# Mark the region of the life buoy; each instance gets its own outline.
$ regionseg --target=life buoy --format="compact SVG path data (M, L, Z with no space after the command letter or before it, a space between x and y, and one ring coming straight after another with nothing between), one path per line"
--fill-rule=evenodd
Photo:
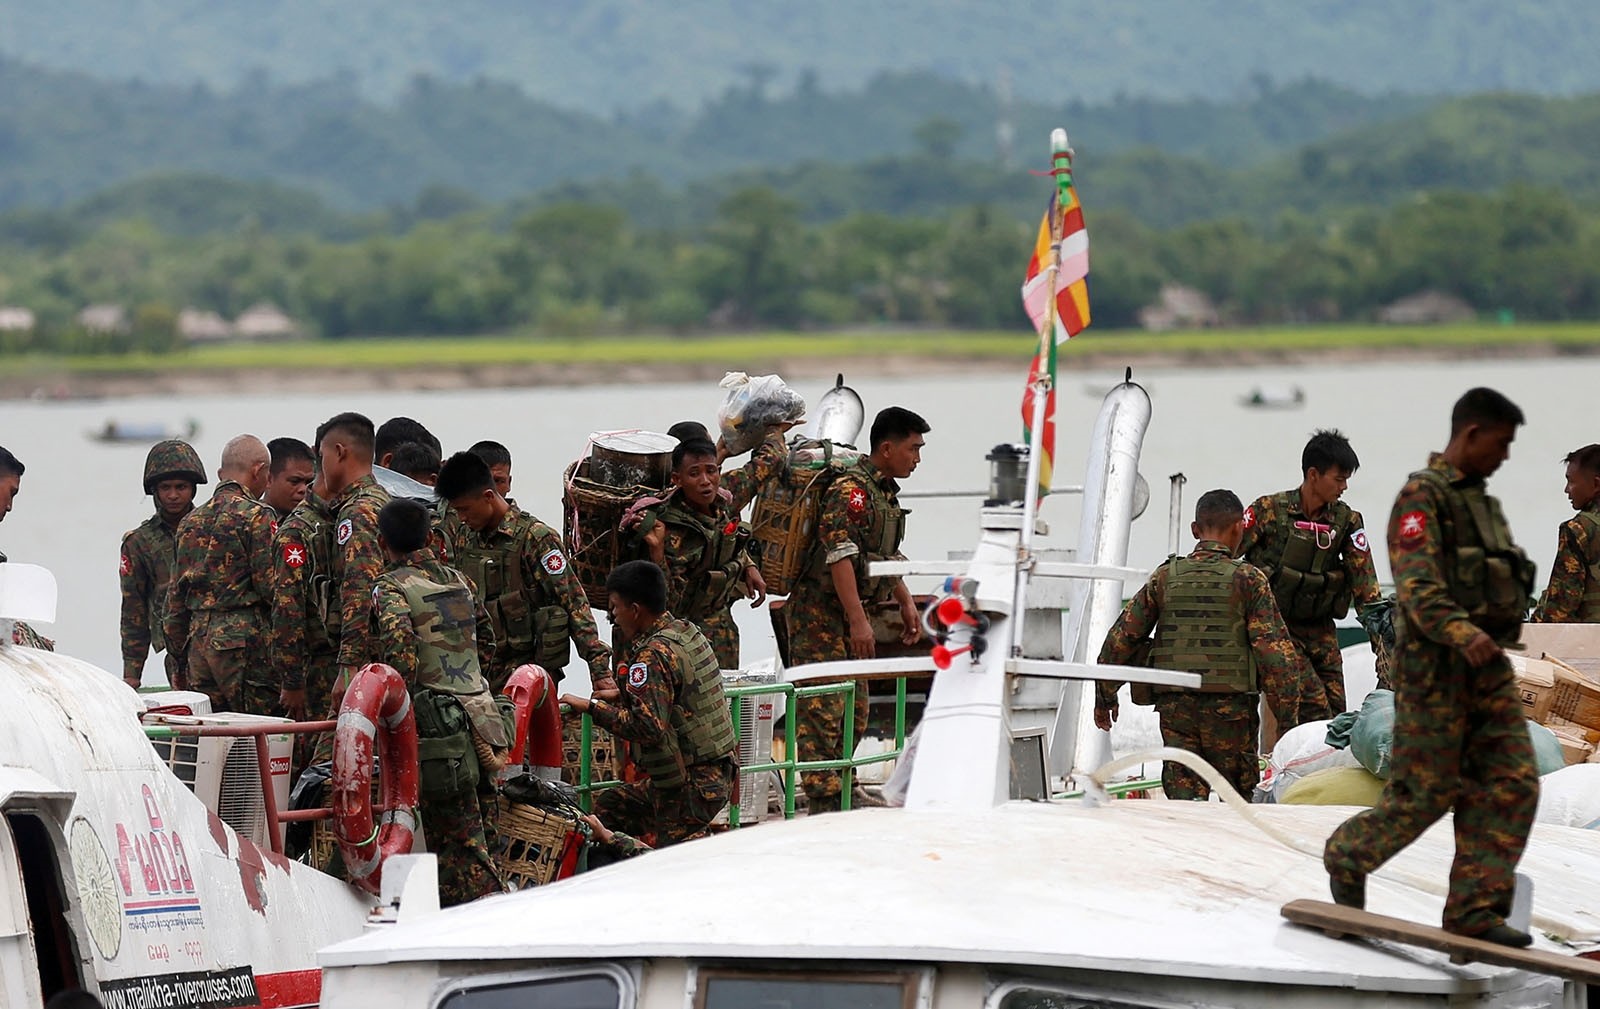
M362 667L354 676L342 699L335 731L331 802L335 838L350 881L374 894L378 893L383 863L389 856L411 852L416 824L414 811L419 799L418 736L409 693L401 675L388 665L374 663ZM380 818L375 822L371 801L371 778L374 749L378 753L381 775Z
M516 668L508 679L502 693L512 700L515 707L515 725L513 745L506 766L506 774L517 774L527 761L541 777L558 779L563 762L561 725L554 680L546 670L534 664L526 664Z

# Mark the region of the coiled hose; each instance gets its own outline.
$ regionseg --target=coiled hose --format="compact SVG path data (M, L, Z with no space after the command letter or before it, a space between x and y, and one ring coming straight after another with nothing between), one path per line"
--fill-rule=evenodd
M1086 789L1085 798L1099 803L1109 798L1104 789L1110 778L1129 767L1157 761L1169 761L1181 764L1202 777L1225 804L1266 835L1289 849L1322 862L1323 844L1284 831L1255 813L1252 807L1212 765L1191 751L1171 747L1161 747L1114 759L1090 774L1093 789ZM1404 870L1390 868L1373 872L1368 878L1379 878L1442 898L1448 894L1448 887L1437 880ZM1532 925L1553 936L1560 937L1566 932L1566 923L1542 914L1535 909L1530 917Z

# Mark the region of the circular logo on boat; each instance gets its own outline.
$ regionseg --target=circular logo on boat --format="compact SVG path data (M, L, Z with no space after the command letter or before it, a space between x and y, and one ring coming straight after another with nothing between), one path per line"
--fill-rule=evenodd
M1369 547L1368 538L1365 529L1361 528L1351 535L1352 545L1357 549L1363 552L1369 552Z
M337 545L344 545L351 539L353 532L353 524L351 519L347 518L338 523L336 534Z
M545 571L553 575L559 575L566 570L567 564L564 556L560 550L552 549L542 556L540 562Z
M628 681L631 688L642 688L646 684L648 677L648 665L643 662L637 662L628 667Z
M110 860L93 827L85 818L74 819L68 839L68 846L84 921L96 947L104 960L115 959L120 949L123 914L114 873Z

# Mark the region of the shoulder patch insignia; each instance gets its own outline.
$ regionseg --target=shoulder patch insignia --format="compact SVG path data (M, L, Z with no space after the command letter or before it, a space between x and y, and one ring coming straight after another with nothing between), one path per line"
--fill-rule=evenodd
M120 556L119 567L119 571L120 575L125 576L131 575L132 571L132 564L130 559L124 551Z
M347 518L339 522L336 532L337 545L344 545L351 539L353 532L353 524L351 519Z
M636 662L628 667L628 682L631 688L642 688L648 681L648 665L643 662Z
M1368 553L1370 549L1367 534L1364 527L1355 531L1350 537L1351 543L1357 550Z
M306 558L306 553L304 547L297 543L286 543L283 550L283 561L289 568L298 568L304 565Z
M1414 544L1422 541L1426 534L1426 514L1421 511L1411 511L1401 517L1398 527L1398 534L1403 544Z
M727 523L723 530L723 535L733 535L738 532L739 523L739 519L735 518Z
M558 575L566 571L567 563L561 551L557 549L551 549L540 558L541 567L548 573L552 575Z
M1246 508L1243 514L1243 528L1248 530L1254 526L1256 519L1253 506Z
M859 513L865 510L867 502L867 496L866 492L863 488L857 487L850 490L847 502L847 506L850 511L854 513Z

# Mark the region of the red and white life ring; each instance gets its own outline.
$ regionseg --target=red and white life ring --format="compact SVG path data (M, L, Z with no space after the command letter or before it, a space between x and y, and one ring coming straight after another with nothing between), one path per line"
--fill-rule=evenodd
M526 761L536 772L545 771L540 777L558 778L563 762L561 725L554 680L546 670L535 664L526 664L516 668L508 679L502 693L513 701L515 708L515 728L512 748L504 774L518 774Z
M393 855L410 853L416 827L414 810L419 800L418 736L409 693L401 675L389 665L373 663L363 667L355 674L341 702L335 733L332 781L333 832L350 881L374 894L379 892L383 861ZM380 818L375 822L371 801L371 778L374 749L378 752L381 775Z

